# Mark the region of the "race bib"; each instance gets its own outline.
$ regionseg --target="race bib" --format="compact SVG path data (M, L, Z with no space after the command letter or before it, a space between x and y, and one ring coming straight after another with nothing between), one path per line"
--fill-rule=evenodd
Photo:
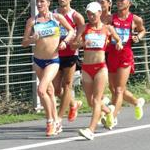
M103 48L105 44L106 39L106 35L103 34L91 33L89 34L88 34L85 36L85 40L88 41L90 41L90 44L85 47L87 48Z
M68 33L67 29L62 26L60 26L60 28L61 38L65 38L68 34Z
M34 28L35 32L39 34L40 37L44 37L48 36L55 35L58 27L54 26L54 24L50 22L45 22L47 23L39 23L34 26Z
M129 29L115 28L115 29L121 40L123 44L127 42L129 39L130 33L130 29ZM115 38L114 40L112 37L112 43L116 44Z

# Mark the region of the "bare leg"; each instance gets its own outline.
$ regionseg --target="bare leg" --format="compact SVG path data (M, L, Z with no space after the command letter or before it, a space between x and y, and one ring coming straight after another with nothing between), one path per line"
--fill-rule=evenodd
M61 103L59 111L59 117L62 118L64 114L66 109L70 104L70 102L72 106L74 103L74 99L72 93L72 89L73 79L75 68L75 64L74 66L63 69L63 93L61 99Z
M89 129L93 132L94 132L97 125L98 121L100 117L101 109L101 100L105 87L107 80L107 72L104 67L104 69L101 69L97 75L95 76L94 80L90 79L89 75L85 72L83 70L84 84L85 93L90 104L92 104L93 108L93 112L91 120L89 127ZM89 95L88 91L92 91L91 95ZM91 98L93 99L90 99Z
M58 118L56 104L57 106L54 92L54 88L52 83L51 82L47 91L48 94L51 101L52 113L54 121L57 122Z
M53 119L52 108L51 108L53 101L54 100L51 100L47 92L48 88L53 89L52 85L52 81L56 74L58 70L59 66L58 64L53 64L48 66L43 70L39 68L39 67L35 65L35 69L38 77L40 81L38 88L38 93L40 97L41 101L41 102L45 110L46 114L46 118L49 119Z
M137 98L135 98L131 92L128 90L126 88L123 94L123 100L124 100L129 103L135 106L136 106L138 102L137 103ZM115 91L114 86L115 88L114 82L111 81L117 80L115 78L115 74L111 74L110 76L109 74L109 88L111 92L112 96L111 101L112 99L112 104L115 105L116 104L115 99Z
M135 106L136 106L138 102L137 100L138 99L134 97L134 96L130 91L126 90L125 91L123 94L123 99L129 103Z
M114 82L116 79L116 74L114 73L109 73L109 88L111 92L111 100L113 105L116 105L115 96L115 82Z
M116 117L122 106L123 98L123 94L126 88L126 84L130 74L130 68L132 67L129 67L125 68L120 68L117 70L116 77L115 82L114 80L115 84L114 82L115 88L115 100L116 104L115 106L114 117Z

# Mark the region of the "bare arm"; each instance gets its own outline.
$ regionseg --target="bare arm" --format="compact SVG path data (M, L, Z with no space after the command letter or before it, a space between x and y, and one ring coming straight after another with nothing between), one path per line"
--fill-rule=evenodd
M72 49L76 49L84 46L83 40L82 39L82 35L85 29L85 25L84 25L80 26L80 27L77 31L76 37L74 38L70 45Z
M112 22L112 15L109 15L108 18L107 24L110 24L111 26Z
M32 30L34 24L34 20L35 19L31 18L29 20L28 18L26 25L23 39L22 44L23 47L26 47L33 43L36 43L34 42L38 39L38 35L34 34L33 35L34 36L30 36L32 35Z
M133 18L133 24L132 28L137 32L138 32L136 36L134 35L132 36L133 42L137 43L138 42L145 36L146 32L144 25L143 20L142 18L137 16L138 15L134 15Z
M60 24L66 28L68 32L68 33L65 39L62 41L61 42L59 46L60 49L65 49L66 48L66 44L71 40L74 34L74 30L67 21L64 17L63 15L59 14L55 14L56 18L60 23Z
M82 26L86 23L85 22L84 18L80 13L76 12L75 11L75 16L74 14L73 18L77 26L77 30Z
M113 26L109 25L107 25L108 28L111 36L116 40L116 49L121 50L123 47L122 42L119 36L116 32Z

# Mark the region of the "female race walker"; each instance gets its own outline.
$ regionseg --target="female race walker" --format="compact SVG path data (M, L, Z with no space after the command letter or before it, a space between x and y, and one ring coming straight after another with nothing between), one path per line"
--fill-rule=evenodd
M73 35L73 31L72 27L68 24L66 20L62 15L53 13L49 11L49 7L52 1L48 0L37 0L36 3L39 14L37 16L29 18L27 21L23 40L22 45L25 47L29 46L30 44L35 43L34 55L33 58L34 64L34 68L38 77L39 81L38 89L37 91L46 114L47 124L46 136L57 134L59 129L59 125L57 125L57 115L56 104L53 85L52 81L57 73L59 66L58 49L65 49L66 47L66 43L71 39ZM60 38L59 24L61 24L68 30L68 34L66 38L59 44Z
M89 22L83 26L78 31L75 39L73 43L72 42L72 47L78 47L83 46L84 48L84 57L82 67L83 84L83 88L85 92L88 103L92 108L93 110L91 121L89 127L85 129L81 129L79 130L79 134L83 136L87 139L92 140L94 139L94 132L96 128L98 121L100 117L102 104L101 100L105 89L105 86L107 82L108 74L107 67L105 61L105 53L108 37L111 36L116 40L116 47L119 51L122 47L122 44L120 39L118 35L116 33L112 26L108 25L104 25L101 21L100 18L102 11L100 4L96 2L92 2L87 5L86 10L87 15Z

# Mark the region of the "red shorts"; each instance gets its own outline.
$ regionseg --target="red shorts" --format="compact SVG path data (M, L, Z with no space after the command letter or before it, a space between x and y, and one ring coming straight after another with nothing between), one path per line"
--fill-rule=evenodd
M94 77L98 72L100 70L105 67L107 67L105 62L100 62L102 63L92 64L82 64L82 70L83 70L88 73L91 77L91 78L95 78Z
M107 64L108 66L108 72L111 73L116 73L118 68L125 68L131 66L131 69L130 73L134 73L134 60L133 53L131 49L124 49L119 51L117 50L111 49L108 54Z

